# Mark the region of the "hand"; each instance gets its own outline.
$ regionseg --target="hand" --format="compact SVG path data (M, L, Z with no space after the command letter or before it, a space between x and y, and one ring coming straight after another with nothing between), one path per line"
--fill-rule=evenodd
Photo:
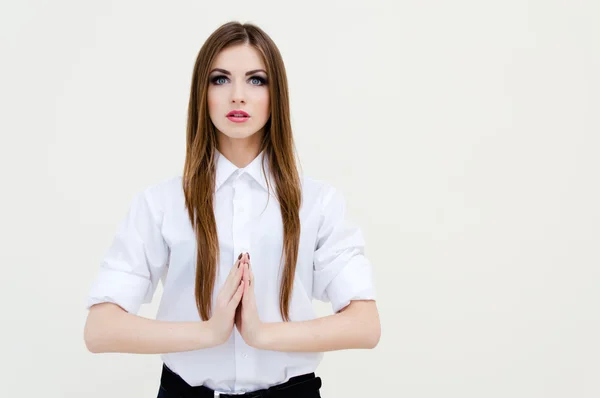
M236 311L235 322L237 328L246 343L251 346L258 348L264 325L259 319L254 291L254 279L253 275L247 254L243 254L241 268L243 269L242 284L244 287L241 302Z
M212 316L207 322L209 328L212 332L214 340L217 345L225 343L231 334L233 328L235 313L243 295L243 289L244 285L242 280L243 272L241 265L242 257L236 261L218 294L214 308L212 310Z

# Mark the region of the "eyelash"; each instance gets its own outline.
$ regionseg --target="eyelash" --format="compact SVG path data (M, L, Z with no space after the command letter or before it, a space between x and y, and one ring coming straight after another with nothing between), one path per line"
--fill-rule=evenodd
M248 79L250 80L255 79L261 82L259 83L261 84L255 84L255 86L259 86L266 85L268 81L264 78L259 76L252 76ZM217 81L222 78L227 79L228 79L226 76L222 75L218 75L211 78L211 83L218 86L223 84L218 84Z

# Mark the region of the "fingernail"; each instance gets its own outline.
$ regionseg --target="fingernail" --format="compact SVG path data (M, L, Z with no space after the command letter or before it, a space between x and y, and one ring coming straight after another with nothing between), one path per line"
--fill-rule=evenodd
M250 255L247 251L246 253L248 257L248 259L250 259Z
M239 257L238 255L238 260L242 258L243 253L240 253Z

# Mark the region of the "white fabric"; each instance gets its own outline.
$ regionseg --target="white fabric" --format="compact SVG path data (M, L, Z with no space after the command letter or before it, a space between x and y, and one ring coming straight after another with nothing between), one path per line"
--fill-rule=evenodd
M184 202L181 175L147 187L136 195L104 258L87 300L87 309L99 302L114 302L135 315L143 303L150 303L160 279L163 284L163 293L156 319L167 321L199 321L194 294L196 258L196 241ZM359 228L347 221L344 196L331 185L302 176L301 238L290 311L292 322L316 318L312 303L313 298L331 303L334 313L356 299L375 299L370 262L365 256L363 237ZM220 249L220 261L213 301L239 253L249 252L254 275L258 310L262 322L278 322L282 320L279 312L280 260L282 253L283 229L280 208L274 193L267 195L266 174L260 169L264 151L246 167L240 170L224 156L217 152L215 211ZM314 372L322 357L322 353L281 352L258 350L248 346L235 328L227 343L211 348L186 352L162 354L161 358L167 366L191 385L204 385L223 392L238 393L255 390L282 383L294 376ZM275 184L270 179L271 191Z

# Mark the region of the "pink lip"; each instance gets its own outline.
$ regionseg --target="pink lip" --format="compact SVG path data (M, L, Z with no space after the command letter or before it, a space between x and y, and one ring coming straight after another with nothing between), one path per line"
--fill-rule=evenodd
M231 121L237 123L242 123L247 121L250 117L248 113L242 110L236 110L229 112L226 117ZM243 115L242 117L236 116L232 116L237 114L239 115Z
M246 112L242 110L232 110L226 115L227 117L232 116L236 114L240 114L246 117L249 117L249 114Z
M231 121L237 123L242 123L248 121L250 117L240 117L228 116L227 118Z

